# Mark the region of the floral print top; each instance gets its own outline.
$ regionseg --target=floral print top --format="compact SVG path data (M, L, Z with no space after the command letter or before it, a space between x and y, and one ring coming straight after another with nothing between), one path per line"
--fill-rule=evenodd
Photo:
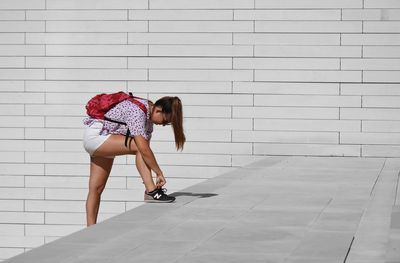
M140 107L133 103L128 100L123 101L119 103L107 112L105 115L107 118L128 124L126 125L104 120L103 128L100 134L102 135L115 134L119 134L126 135L127 131L127 128L129 128L131 135L129 136L135 136L139 135L143 136L146 140L150 140L153 129L153 124L150 120L150 114L149 101L142 99L136 99L145 105L147 109L147 116ZM89 117L84 120L85 125L91 125L95 119Z

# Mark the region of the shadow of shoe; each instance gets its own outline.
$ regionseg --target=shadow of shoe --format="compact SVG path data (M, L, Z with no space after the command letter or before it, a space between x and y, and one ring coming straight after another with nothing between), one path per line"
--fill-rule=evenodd
M200 193L184 192L176 192L171 194L171 196L177 197L180 196L190 196L202 198L207 198L216 196L219 194L211 193Z

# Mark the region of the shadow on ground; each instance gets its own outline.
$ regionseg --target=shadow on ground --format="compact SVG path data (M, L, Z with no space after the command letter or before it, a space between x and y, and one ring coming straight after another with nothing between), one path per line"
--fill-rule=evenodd
M171 196L177 197L182 196L189 196L203 198L207 198L216 196L219 194L211 193L201 193L185 192L176 192L171 194Z

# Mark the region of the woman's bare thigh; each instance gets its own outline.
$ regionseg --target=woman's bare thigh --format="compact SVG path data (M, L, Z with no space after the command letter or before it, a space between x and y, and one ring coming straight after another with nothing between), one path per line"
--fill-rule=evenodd
M93 156L103 156L101 157L114 156L119 155L134 154L138 151L137 147L133 138L131 136L128 140L128 147L125 146L125 136L123 135L115 135L113 134L94 152Z

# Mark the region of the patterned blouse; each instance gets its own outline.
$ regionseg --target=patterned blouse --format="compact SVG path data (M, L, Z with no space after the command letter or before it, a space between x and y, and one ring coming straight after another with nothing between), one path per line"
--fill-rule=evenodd
M149 140L153 131L153 124L150 120L150 111L149 104L148 100L136 99L145 105L147 109L147 115L135 104L127 100L120 102L106 113L105 116L110 119L125 123L128 125L123 125L105 120L102 131L100 133L101 135L114 134L120 134L125 135L127 132L127 128L128 126L132 137L133 136L141 135L147 140ZM89 117L83 121L86 125L90 125L95 120Z

